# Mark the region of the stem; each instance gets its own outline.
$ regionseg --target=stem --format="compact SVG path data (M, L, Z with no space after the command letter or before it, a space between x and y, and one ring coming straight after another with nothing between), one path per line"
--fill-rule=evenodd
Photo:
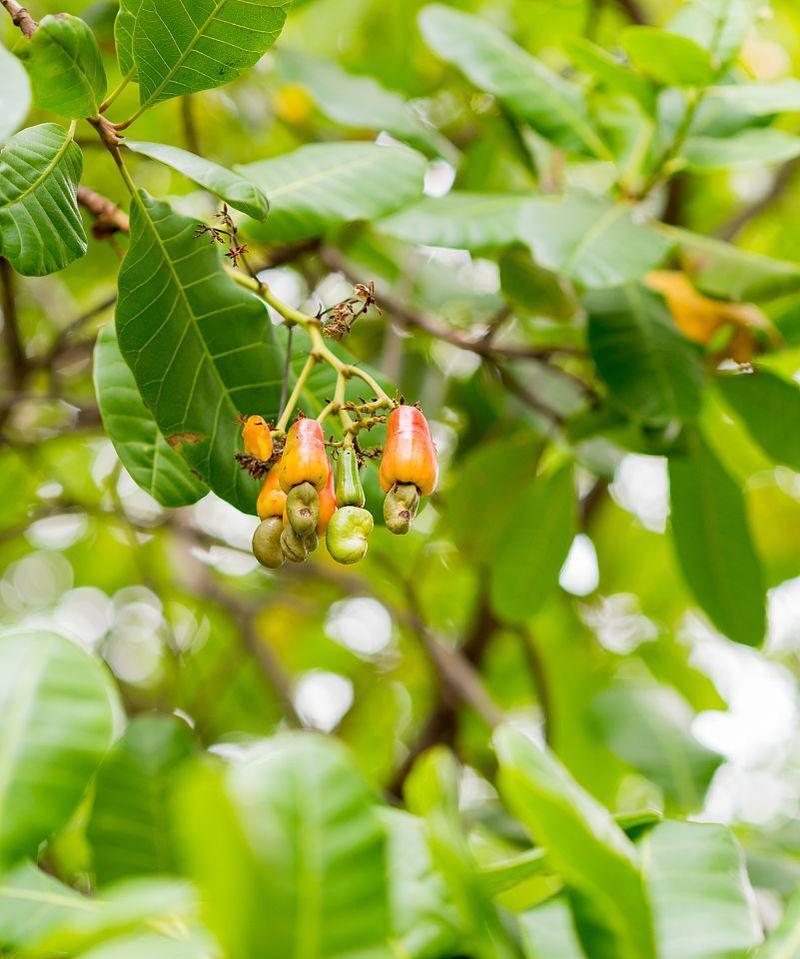
M318 422L323 423L328 416L335 412L341 412L346 399L345 391L346 389L346 378L343 372L338 372L334 396L317 417Z
M277 432L284 433L305 384L317 360L313 350L309 355L298 377L288 401L282 412L276 427Z
M25 7L21 6L16 0L0 0L0 2L10 15L13 23L18 27L26 38L30 38L36 31L38 26L37 22L33 19Z
M281 391L279 409L283 410L286 401L288 389L288 384L291 366L292 348L292 344L294 329L294 325L289 325L287 332L287 342Z
M669 177L670 173L666 168L669 163L677 157L687 138L698 109L706 94L706 90L693 90L688 93L690 99L683 118L671 145L665 152L656 168L647 181L641 192L640 197L644 198L665 179Z
M101 104L97 111L101 114L104 113L116 100L127 87L133 76L134 71L133 67L121 80L117 87L111 92Z

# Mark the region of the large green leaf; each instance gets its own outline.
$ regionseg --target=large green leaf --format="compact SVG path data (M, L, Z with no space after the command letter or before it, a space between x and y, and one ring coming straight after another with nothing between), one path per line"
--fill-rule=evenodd
M706 748L693 736L691 726L695 714L675 690L666 686L618 683L596 696L592 704L592 714L598 721L603 738L611 751L657 784L668 798L677 803L683 812L693 811L700 807L711 780L721 761L720 755Z
M221 86L253 66L274 43L282 30L290 4L287 0L193 0L190 5L181 0L143 0L135 17L133 52L139 83L141 105L150 105L176 96Z
M0 253L23 275L40 276L59 271L86 253L87 246L86 237L77 204L76 195L83 164L81 151L64 129L55 124L47 123L25 129L9 140L0 154Z
M30 81L27 74L16 58L0 43L0 143L2 143L22 125L29 111L31 99Z
M209 767L198 766L184 786L176 811L176 824L189 868L204 897L209 925L227 954L242 959L329 959L388 956L391 932L386 871L386 836L368 790L341 744L318 736L297 734L269 740L249 759L232 768L224 779Z
M371 77L348 73L335 63L312 57L294 50L281 49L276 51L276 62L279 74L287 82L300 84L310 92L322 112L335 122L359 130L383 130L425 152L440 155L453 162L457 162L459 155L458 150L432 126L422 121L410 104L399 95L388 90Z
M164 144L126 140L123 145L134 152L151 158L172 168L215 195L232 207L258 220L264 219L269 211L269 203L261 190L250 181L209 160L182 149Z
M649 423L663 424L672 419L692 419L700 412L703 384L703 368L699 351L678 332L663 298L642 286L630 284L624 287L590 294L585 303L589 316L589 346L599 372L609 388L613 402L633 417Z
M720 69L729 65L737 55L757 14L759 5L753 0L695 0L684 5L672 19L669 24L670 31L688 37L708 50L716 67Z
M754 899L738 843L728 829L720 825L667 821L654 827L641 841L642 859L646 864L647 883L653 905L660 959L743 959L763 939Z
M800 388L794 383L788 381L766 369L758 368L753 374L725 375L718 378L717 384L725 400L735 411L744 423L752 439L773 459L800 472L800 432L788 424L800 424Z
M659 231L679 247L686 260L687 268L697 286L709 294L727 300L757 300L774 298L800 290L800 265L749 252L727 243L674 227L659 225Z
M112 733L112 707L110 683L100 664L75 644L51 633L33 632L0 636L0 844L0 864L9 863L36 851L37 845L63 825L77 807L93 773L110 746Z
M120 273L116 323L120 349L131 368L143 398L164 437L215 492L244 511L254 512L257 485L232 458L240 447L238 415L257 411L272 418L276 414L282 373L263 303L234 283L223 271L218 249L195 237L196 222L173 211L168 205L139 190L132 205L130 246Z
M539 265L561 273L588 288L616 287L641 278L665 258L672 244L653 230L634 221L629 207L585 196L574 195L558 200L546 198L531 200L523 207L519 225L520 236L529 246Z
M106 432L123 464L137 484L165 507L176 507L197 502L207 491L207 487L192 474L185 461L165 440L140 395L132 373L120 352L114 325L109 323L98 336L93 367L97 399Z
M514 622L526 622L537 612L558 584L560 571L567 557L576 532L576 496L572 469L567 465L548 476L527 484L513 499L510 516L495 550L491 567L490 593L493 607L500 616Z
M99 46L91 29L82 19L66 14L44 17L33 35L17 52L30 74L36 106L70 118L84 118L96 114L107 90L107 82Z
M120 71L123 76L135 72L133 50L134 35L137 16L143 0L120 0L119 10L115 22L114 32L116 49Z
M780 163L800 155L800 137L782 130L766 128L747 130L727 138L696 136L688 138L682 150L682 155L690 170L698 172Z
M261 188L270 200L271 214L263 224L252 222L247 228L258 240L288 242L322 234L331 227L355 220L373 220L392 212L422 195L426 162L422 155L408 148L354 142L350 143L310 144L286 155L238 167L237 171Z
M426 41L433 50L446 60L458 66L477 87L497 97L519 118L530 123L535 130L565 149L583 152L610 159L610 153L591 123L586 99L580 88L566 81L520 48L485 20L465 14L439 4L434 4L425 8L420 15L420 25Z
M510 810L546 849L549 862L581 900L590 905L594 922L602 925L604 934L613 942L613 954L620 959L656 959L651 911L634 847L612 819L611 815L575 782L567 771L553 755L513 727L504 726L495 733L495 744L500 766L499 782L501 795Z
M641 75L624 65L601 47L586 38L577 37L568 40L566 47L573 61L581 68L592 74L606 87L611 91L632 97L649 114L655 111L656 91L654 85Z
M711 87L707 95L710 100L718 99L741 109L755 116L770 116L777 113L800 111L800 80L793 78L788 78L772 83L745 83Z
M575 930L569 906L565 898L559 897L523 914L520 918L526 959L584 959L585 955Z
M754 959L800 959L800 892L796 892L793 896L778 927L772 932L765 943L754 955Z
M411 243L475 250L505 246L517 239L517 225L521 209L528 199L525 195L509 193L469 193L455 191L441 198L426 198L375 224L378 232Z
M632 26L623 31L621 41L636 66L661 84L672 86L704 86L711 82L714 76L714 70L709 53L691 39L650 26Z
M187 725L173 716L155 715L136 716L101 766L96 777L95 797L86 835L92 848L94 872L100 885L132 875L163 874L178 871L168 820L168 799L177 769L193 752L193 736Z
M680 565L687 584L716 627L731 639L750 646L760 645L765 631L765 591L763 574L753 543L747 519L745 504L741 489L725 470L699 433L692 431L687 435L687 455L671 457L669 463L673 536Z

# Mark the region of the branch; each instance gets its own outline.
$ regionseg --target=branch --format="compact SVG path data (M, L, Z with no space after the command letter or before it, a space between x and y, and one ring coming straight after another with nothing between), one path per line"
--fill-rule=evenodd
M790 185L795 174L800 166L800 158L795 158L782 165L775 174L770 188L763 196L741 210L716 231L717 238L728 242L732 241L747 224L761 215L774 203L781 198Z
M0 2L10 15L13 23L18 27L26 38L30 38L34 34L38 27L37 23L31 16L25 7L21 6L16 0L0 0Z
M99 240L107 239L117 232L129 233L130 223L128 216L115 204L111 200L99 193L85 186L78 186L77 197L78 203L88 210L95 220L92 230L94 237Z
M616 0L617 5L624 11L632 22L639 25L646 25L650 22L639 5L638 0Z
M13 390L19 390L24 384L29 366L20 334L16 304L14 284L14 274L10 265L6 259L0 257L0 288L3 322L3 338L9 361L9 382Z

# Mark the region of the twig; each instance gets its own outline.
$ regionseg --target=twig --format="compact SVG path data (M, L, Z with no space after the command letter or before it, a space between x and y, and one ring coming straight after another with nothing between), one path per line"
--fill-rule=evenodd
M29 366L20 334L16 304L14 274L10 265L6 259L0 257L0 290L3 319L3 338L9 361L9 382L12 389L19 390L24 384Z
M52 367L59 356L66 347L68 340L87 324L113 307L117 301L116 295L112 295L103 301L73 320L60 330L50 348L44 355L34 361L33 365L42 368Z
M201 155L201 149L198 130L193 107L194 102L192 94L187 94L181 97L180 106L184 137L186 144L188 150L197 155Z
M790 186L795 174L800 166L800 158L795 158L782 165L776 173L769 189L763 196L746 206L733 216L716 231L717 238L729 242L733 240L750 221L757 218L781 198Z
M636 0L616 0L617 5L625 12L633 23L640 25L645 25L649 23L648 19Z
M94 237L99 240L107 239L117 232L129 233L130 223L128 216L115 204L111 200L99 193L85 186L78 186L77 197L78 203L88 210L94 218L92 230Z
M27 9L14 0L0 0L0 2L10 15L13 23L19 28L25 37L29 38L34 34L37 29L38 25L28 12Z

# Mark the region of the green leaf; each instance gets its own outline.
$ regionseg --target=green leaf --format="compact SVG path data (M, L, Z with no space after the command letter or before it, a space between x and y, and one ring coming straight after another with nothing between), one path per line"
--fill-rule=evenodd
M655 113L656 91L652 84L645 78L622 63L601 47L584 37L569 38L565 46L570 56L579 68L593 75L610 91L630 97L636 101L648 115Z
M800 290L800 268L797 264L749 252L727 243L671 226L659 225L659 231L679 247L686 260L687 269L696 285L706 293L727 300L739 301L772 299Z
M641 278L665 258L673 244L649 227L636 223L628 207L585 196L574 195L558 200L542 198L529 201L523 208L518 231L540 265L564 275L588 288L616 287Z
M526 195L459 192L455 191L441 198L426 198L377 223L374 227L378 232L410 243L473 250L505 246L517 239L517 228L520 212L528 199Z
M269 211L269 203L262 191L250 181L218 164L179 148L159 143L133 141L125 139L124 146L136 153L146 156L170 167L218 197L230 206L258 220L265 219Z
M502 798L510 810L546 849L550 865L561 875L570 888L592 906L595 920L602 919L605 935L610 936L619 959L656 959L651 912L634 847L614 822L608 811L580 787L554 756L513 727L505 726L495 732L495 746L500 766L499 785Z
M456 165L460 156L459 151L432 126L421 119L410 104L399 95L388 90L371 77L354 75L345 71L335 63L309 56L296 50L278 49L276 53L276 64L281 78L287 83L299 83L308 90L322 112L333 121L356 130L384 130L413 147L429 154L440 155Z
M31 97L30 82L26 72L17 59L0 43L0 143L4 142L22 125L30 109Z
M340 742L308 734L293 734L269 740L248 759L229 770L224 781L213 769L199 765L185 783L176 811L176 823L189 870L203 893L209 926L227 954L242 959L284 959L289 955L333 959L388 956L388 942L391 934L386 869L386 837L369 792Z
M458 66L475 86L495 96L516 116L529 123L536 131L562 148L610 159L610 152L590 122L588 105L581 89L564 80L539 61L532 57L484 20L434 3L420 13L420 24L424 38L430 47L444 59Z
M112 706L109 680L99 663L75 644L50 633L32 632L11 634L0 637L0 765L0 863L10 863L35 851L38 844L64 825L78 805L99 762L112 742Z
M717 629L734 641L752 646L761 645L765 628L765 603L763 575L750 533L742 491L725 470L699 434L692 432L687 435L688 455L670 457L669 464L672 516L672 531L679 563L688 586Z
M262 189L270 200L271 214L265 223L249 223L246 230L262 242L289 242L319 235L332 227L356 220L374 220L392 212L422 195L426 162L422 155L407 148L354 142L350 143L310 144L286 155L236 167L237 171Z
M80 119L96 114L107 90L107 82L99 46L92 30L83 20L67 14L45 16L30 40L17 51L30 74L33 90L34 102L38 108L52 111L68 118Z
M177 769L193 752L193 736L186 724L173 716L153 714L134 718L98 771L92 812L87 829L87 837L92 848L93 864L98 883L103 884L132 875L165 874L177 871L177 862L168 822L168 799Z
M140 101L143 108L180 95L218 87L234 79L253 66L276 41L283 27L290 4L285 0L193 0L190 5L181 0L142 0L135 21L133 51L140 89Z
M87 242L76 199L77 188L83 167L82 152L64 129L55 124L47 123L25 129L9 140L0 154L0 253L24 276L43 276L62 269L86 253Z
M735 59L756 17L758 4L751 0L695 0L684 5L669 23L669 30L693 40L709 52L717 69L725 68Z
M592 356L603 379L609 387L613 403L623 408L629 416L647 423L663 424L672 419L694 419L700 412L703 386L703 368L700 353L676 328L666 305L661 297L642 286L630 284L622 288L594 292L587 297L585 303L589 316L588 340Z
M131 220L131 243L120 273L116 324L120 350L134 373L141 395L165 438L216 493L244 511L254 512L258 484L242 471L233 458L240 446L239 413L259 412L273 418L278 404L282 372L263 303L228 277L222 268L218 249L195 237L196 221L176 213L165 203L140 190L134 197Z
M800 892L796 892L790 900L780 924L770 935L764 945L754 953L753 959L800 959Z
M740 959L751 954L750 950L761 942L762 936L753 894L738 843L726 827L714 824L667 821L654 827L641 842L642 860L647 863L647 883L653 905L660 959Z
M501 288L505 300L522 315L551 317L565 322L574 317L579 307L567 284L558 275L539 266L534 262L527 248L519 244L503 251L499 258Z
M584 959L585 955L578 940L569 906L565 898L558 897L534 909L528 911L520 917L523 939L523 945L526 959Z
M490 592L492 604L498 615L513 622L525 622L535 614L558 585L559 575L576 533L576 497L572 469L567 465L548 476L529 483L514 498L511 515L495 551L491 568Z
M752 439L776 462L784 464L800 472L800 432L786 425L800 423L800 387L765 369L758 368L752 374L726 375L718 377L717 384L723 397L745 424Z
M632 26L623 31L620 40L635 65L659 83L668 86L704 87L713 81L715 72L709 53L693 40L677 34L651 26Z
M719 100L739 108L755 116L769 116L779 113L800 111L800 80L791 77L771 83L744 83L710 87L706 96L710 99Z
M682 150L682 156L691 171L700 172L784 162L800 155L800 137L779 129L753 129L725 138L695 136L688 138Z
M115 22L114 33L117 56L120 72L124 76L135 72L133 48L136 19L143 0L120 0L119 10Z
M592 703L592 715L598 722L603 738L611 751L655 783L669 799L678 804L683 812L694 811L700 807L711 780L721 761L721 756L705 747L694 738L691 727L695 715L684 699L670 686L618 683L599 694Z
M136 483L163 506L172 508L197 502L208 490L206 486L193 476L184 460L165 440L139 393L132 373L120 352L114 325L109 323L98 336L93 363L95 389L104 427L121 461Z
M201 933L182 931L177 937L171 929L169 935L161 935L155 932L139 933L111 940L81 955L81 959L141 959L145 956L149 959L223 959L218 946L207 936Z

